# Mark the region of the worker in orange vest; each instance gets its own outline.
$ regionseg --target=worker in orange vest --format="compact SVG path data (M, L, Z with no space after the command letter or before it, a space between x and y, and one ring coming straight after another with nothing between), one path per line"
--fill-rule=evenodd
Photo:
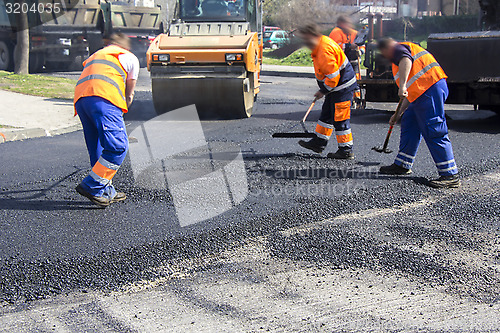
M399 90L399 97L404 99L402 110L404 111L401 121L401 135L399 151L394 163L390 166L381 167L380 172L384 174L403 175L410 174L422 136L424 138L438 170L440 178L429 181L429 185L436 188L455 188L460 186L457 165L455 161L451 142L448 135L448 129L445 116L444 105L449 93L446 81L447 76L432 54L416 44L408 42L399 43L390 38L384 38L378 41L378 47L383 56L392 62L393 75ZM390 124L394 125L399 119L397 113L391 117Z
M328 37L323 35L319 27L315 23L299 28L299 34L305 45L312 50L312 57L317 81L320 89L315 95L315 99L321 99L326 95L321 114L315 132L316 136L309 141L298 141L301 146L317 153L322 153L335 130L338 146L338 152L328 154L328 157L338 159L353 159L353 138L350 123L351 104L354 90L358 87L354 71L346 56L338 44Z
M360 51L365 48L361 48L355 43L358 32L353 28L353 24L351 19L347 16L342 15L337 18L337 26L331 32L329 36L334 41L339 44L349 60L356 74L357 79L360 80L361 76L359 61ZM356 102L359 102L361 95L361 91L358 87L354 93L354 98Z
M84 69L76 85L74 99L75 109L81 121L92 168L90 174L77 186L76 191L89 199L95 204L101 207L106 207L113 203L126 200L125 193L117 192L112 184L112 179L117 172L125 157L128 149L128 138L123 118L133 100L134 91L140 68L139 61L135 55L130 52L130 42L127 36L122 34L112 34L110 45L96 52L83 63Z

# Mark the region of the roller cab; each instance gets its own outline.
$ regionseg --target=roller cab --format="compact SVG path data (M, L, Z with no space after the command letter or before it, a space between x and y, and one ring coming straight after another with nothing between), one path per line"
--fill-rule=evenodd
M218 0L180 0L177 6L179 20L170 27L168 33L159 35L151 44L147 53L148 68L151 74L153 100L158 115L188 105L196 104L199 114L203 117L232 119L250 117L255 107L255 100L259 90L259 79L262 57L262 45L260 33L260 0L239 0L234 2Z

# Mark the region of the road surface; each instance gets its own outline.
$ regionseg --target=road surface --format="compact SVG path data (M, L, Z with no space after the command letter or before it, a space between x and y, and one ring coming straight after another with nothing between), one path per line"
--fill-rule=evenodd
M500 186L500 118L489 111L473 112L470 106L448 106L450 133L464 185L461 189L449 191L434 190L423 185L424 179L437 174L425 144L420 149L412 176L399 178L378 175L379 166L392 163L394 155L379 155L370 149L384 140L393 104L369 104L369 110L353 112L352 123L356 157L355 161L337 161L302 150L294 139L271 139L272 132L289 130L303 116L316 89L314 79L264 77L257 111L251 119L201 122L202 134L214 153L219 149L241 152L244 174L242 200L233 199L228 208L218 215L197 223L183 224L176 191L145 186L137 181L134 156L129 156L113 181L116 187L129 193L128 201L98 210L73 190L90 168L81 132L0 145L0 290L2 331L11 332L314 332L388 330L393 331L500 331L500 247L499 234ZM129 133L138 133L155 119L147 72L141 72L135 103L125 118ZM192 191L203 200L217 192L207 185ZM320 111L317 105L306 124L311 131ZM180 126L176 135L181 141L194 135ZM231 161L215 160L214 171ZM181 155L189 169L191 155ZM211 202L223 204L223 197L215 196ZM397 132L390 147L397 151ZM224 179L227 184L234 173L228 172ZM167 140L161 147L170 147Z

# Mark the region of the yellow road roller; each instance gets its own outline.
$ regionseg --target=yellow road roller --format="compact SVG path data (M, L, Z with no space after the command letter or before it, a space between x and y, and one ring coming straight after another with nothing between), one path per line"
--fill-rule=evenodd
M157 36L151 44L147 52L148 69L151 75L153 100L156 112L160 114L189 105L195 104L201 117L210 117L230 119L250 117L255 107L255 102L260 86L259 80L262 58L262 29L261 0L178 0L175 12L175 20L169 28L167 33Z

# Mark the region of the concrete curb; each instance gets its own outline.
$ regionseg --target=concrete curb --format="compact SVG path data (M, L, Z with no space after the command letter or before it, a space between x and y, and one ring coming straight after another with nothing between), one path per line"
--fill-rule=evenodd
M298 72L282 71L268 70L264 70L260 72L262 76L270 76L285 77L306 78L315 78L315 73Z
M31 128L27 129L23 128L19 129L0 129L0 144L3 143L41 137L47 137L59 135L74 132L83 128L80 124L76 124L68 127L52 130L47 130L40 128Z

